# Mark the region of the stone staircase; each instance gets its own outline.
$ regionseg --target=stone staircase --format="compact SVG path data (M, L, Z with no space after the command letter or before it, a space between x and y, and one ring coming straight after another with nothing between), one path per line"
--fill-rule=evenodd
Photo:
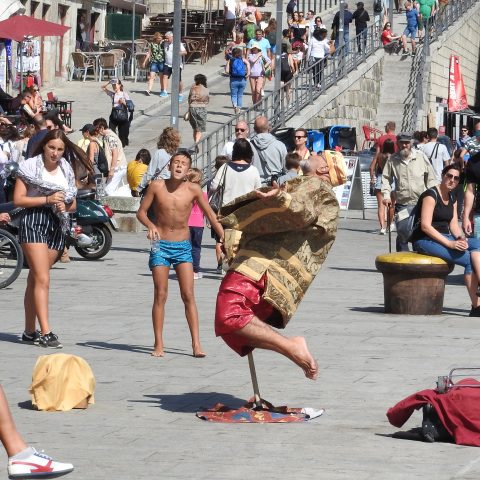
M412 56L390 55L386 54L384 58L384 62L381 86L380 87L380 100L377 108L376 125L382 132L387 121L395 121L397 126L397 132L399 132L404 113L404 106L409 95L409 87L412 63Z

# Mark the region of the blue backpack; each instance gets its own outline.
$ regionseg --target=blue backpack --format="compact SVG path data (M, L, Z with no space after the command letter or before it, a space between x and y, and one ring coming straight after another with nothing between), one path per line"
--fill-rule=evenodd
M231 60L231 64L230 73L231 77L240 78L244 78L246 75L247 71L246 66L242 58L234 58Z

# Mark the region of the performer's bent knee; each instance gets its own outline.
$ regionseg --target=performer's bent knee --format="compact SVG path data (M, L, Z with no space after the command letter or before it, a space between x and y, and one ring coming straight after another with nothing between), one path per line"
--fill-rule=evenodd
M221 283L217 299L215 321L215 332L217 336L221 336L227 345L241 356L246 355L254 349L249 343L248 338L237 332L251 322L254 316L258 317L261 321L266 321L273 315L277 313L273 307L261 298L265 288L265 278L255 281L237 272L228 272Z

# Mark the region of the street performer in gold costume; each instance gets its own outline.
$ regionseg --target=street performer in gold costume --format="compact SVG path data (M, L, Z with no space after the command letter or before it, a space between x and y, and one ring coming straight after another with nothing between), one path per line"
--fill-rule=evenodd
M332 188L345 182L345 163L342 155L337 152L324 151L321 155L313 155L302 162L303 175L286 183L284 189L274 188L257 190L241 197L221 209L220 221L225 229L225 250L230 267L220 286L216 306L215 331L238 355L245 356L255 348L268 349L282 354L301 367L307 378L314 380L318 377L318 364L311 354L303 337L285 337L270 327L285 328L326 258L336 236L339 206Z

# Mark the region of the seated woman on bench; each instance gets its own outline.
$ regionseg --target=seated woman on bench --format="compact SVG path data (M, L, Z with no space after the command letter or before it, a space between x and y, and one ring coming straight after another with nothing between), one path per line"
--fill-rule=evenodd
M418 216L421 222L412 236L413 248L417 252L439 257L447 261L464 267L464 279L472 304L469 316L474 317L480 317L480 299L477 294L480 270L480 239L474 238L466 238L458 222L457 201L453 190L459 186L461 167L459 163L453 163L445 167L442 172L442 179L440 184L425 191L418 200Z

